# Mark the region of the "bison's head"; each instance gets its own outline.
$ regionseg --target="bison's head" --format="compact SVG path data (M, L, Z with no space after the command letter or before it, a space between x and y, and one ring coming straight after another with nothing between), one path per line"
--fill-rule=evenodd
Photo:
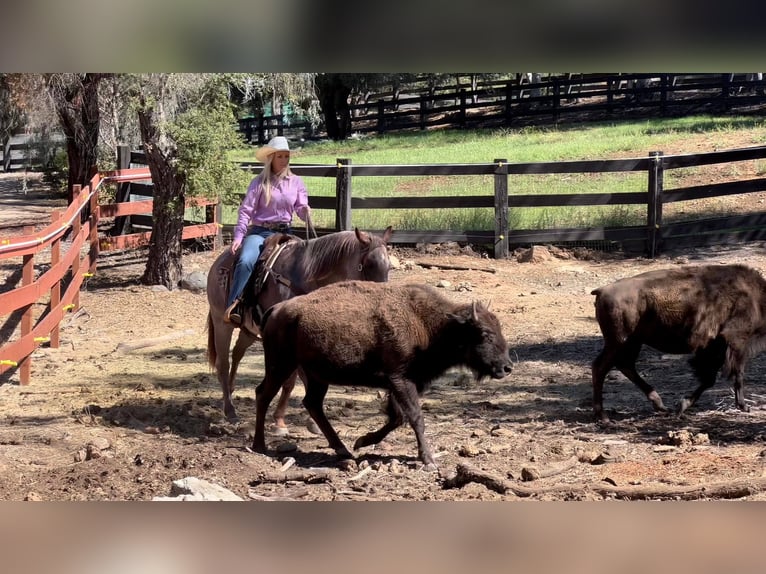
M484 305L475 302L462 308L453 316L460 326L460 346L465 352L464 360L466 366L473 370L479 378L486 376L501 380L512 372L512 365L507 344L502 332L500 323L496 315L488 310Z

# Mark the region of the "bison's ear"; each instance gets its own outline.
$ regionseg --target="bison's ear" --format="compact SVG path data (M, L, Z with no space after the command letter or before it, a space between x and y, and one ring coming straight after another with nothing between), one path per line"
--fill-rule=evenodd
M449 316L457 322L461 324L465 324L478 321L477 320L475 301L470 307L466 305L460 309L455 313L450 313Z
M393 227L389 225L384 231L382 239L383 239L383 242L387 244L390 240L391 237L393 233Z

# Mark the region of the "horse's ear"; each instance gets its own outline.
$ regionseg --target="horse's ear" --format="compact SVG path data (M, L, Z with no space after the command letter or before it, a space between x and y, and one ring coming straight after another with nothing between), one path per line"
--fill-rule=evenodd
M383 236L382 238L384 243L388 243L393 233L393 227L389 225L384 231Z
M362 243L366 245L370 244L371 240L370 236L366 232L360 231L356 226L355 229L355 233L358 240Z

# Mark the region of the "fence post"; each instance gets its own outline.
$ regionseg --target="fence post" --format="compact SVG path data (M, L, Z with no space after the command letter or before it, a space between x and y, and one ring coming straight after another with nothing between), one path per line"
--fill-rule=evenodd
M217 197L217 204L205 206L205 223L212 223L216 224L216 233L213 240L213 249L218 250L223 244L223 235L221 222L222 220L222 202L220 197Z
M129 146L121 143L117 148L117 170L129 169L131 152ZM120 215L115 218L113 226L110 232L110 236L116 236L124 234L126 225L128 222L128 216ZM116 203L128 201L130 193L130 185L128 182L119 184L116 196Z
M34 281L34 253L23 256L22 279L22 286L26 286L31 285ZM33 315L33 308L34 304L29 304L24 310L21 319L21 330L20 337L22 338L28 335L32 332ZM29 384L31 376L31 353L22 359L19 365L20 379L20 385L25 385ZM24 235L29 236L34 234L35 230L34 226L24 226L23 231ZM79 218L74 219L79 220Z
M61 303L61 278L53 283L51 287L50 302L50 311L52 312ZM60 237L56 237L51 244L51 261L50 259L51 268L55 267L60 261ZM50 348L59 348L60 334L60 323L57 322L50 334ZM51 223L54 225L60 222L62 214L60 210L54 210L51 215Z
M662 74L660 77L660 106L661 116L664 117L667 115L668 89L669 79L669 74Z
M650 258L654 258L659 251L661 236L662 210L663 168L662 151L649 152L650 161L648 175L648 185L647 242L648 254Z
M3 152L3 171L6 172L10 171L11 158L10 151L10 137L6 137L2 142Z
M494 200L495 220L494 255L495 259L502 259L507 258L509 251L508 228L508 164L507 159L494 159L496 166L494 178L494 189L495 201Z
M258 135L257 137L258 145L261 146L265 143L264 126L265 120L262 114L258 116Z
M552 111L553 122L558 122L560 118L560 82L558 78L554 78L552 85L553 92Z
M98 196L98 191L92 193L89 200L90 221L89 238L90 247L89 250L89 273L95 273L99 251L98 228L99 211ZM94 175L86 189L91 193L93 184Z
M277 117L277 135L279 136L283 136L284 134L284 116L285 115L281 114Z
M74 217L72 224L72 241L76 240L80 234L81 230L81 217L78 215ZM80 271L80 255L78 254L73 258L72 265L72 277L77 277ZM81 185L75 183L72 187L73 202L80 203ZM73 298L74 310L78 310L80 306L79 303L79 291L78 289Z
M505 124L506 126L510 126L512 119L512 109L513 87L513 81L507 81L505 88L505 114L504 112Z
M384 102L382 99L377 101L377 130L380 135L385 132Z
M466 127L466 92L465 88L461 88L459 92L460 101L459 120L459 125L461 129Z
M420 116L420 130L426 130L426 119L427 109L426 111L427 100L426 96L421 96L420 101L420 110L419 108Z
M721 106L723 112L728 112L730 109L730 98L729 100L731 85L731 78L730 74L721 74L721 83L722 87L721 92Z
M350 159L337 159L336 186L336 218L335 227L336 231L343 231L351 229L351 198L352 194L351 175L352 168Z

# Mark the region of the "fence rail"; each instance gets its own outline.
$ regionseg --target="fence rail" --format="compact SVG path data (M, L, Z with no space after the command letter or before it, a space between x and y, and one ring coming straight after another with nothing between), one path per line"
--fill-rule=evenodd
M9 370L18 369L21 385L29 384L31 374L31 357L34 350L43 343L49 342L51 347L58 348L60 324L66 313L79 308L79 292L85 278L95 273L99 251L137 248L148 244L151 231L115 236L99 236L99 221L105 218L117 218L139 213L152 213L153 200L98 205L99 189L106 181L123 185L150 178L149 169L139 168L96 174L85 188L75 185L73 202L63 211L54 211L49 225L38 231L32 225L24 229L24 236L0 239L0 261L15 258L21 258L21 286L0 294L0 317L5 317L2 332L19 332L18 337L0 345L0 378ZM218 209L210 209L213 220L206 223L184 225L183 239L211 236L219 239L221 231L217 218ZM34 317L34 305L47 299L45 310L39 318ZM216 207L217 201L202 201L195 204ZM35 266L48 268L35 279ZM50 249L50 262L42 261L42 255ZM88 213L87 219L81 223L82 213Z

